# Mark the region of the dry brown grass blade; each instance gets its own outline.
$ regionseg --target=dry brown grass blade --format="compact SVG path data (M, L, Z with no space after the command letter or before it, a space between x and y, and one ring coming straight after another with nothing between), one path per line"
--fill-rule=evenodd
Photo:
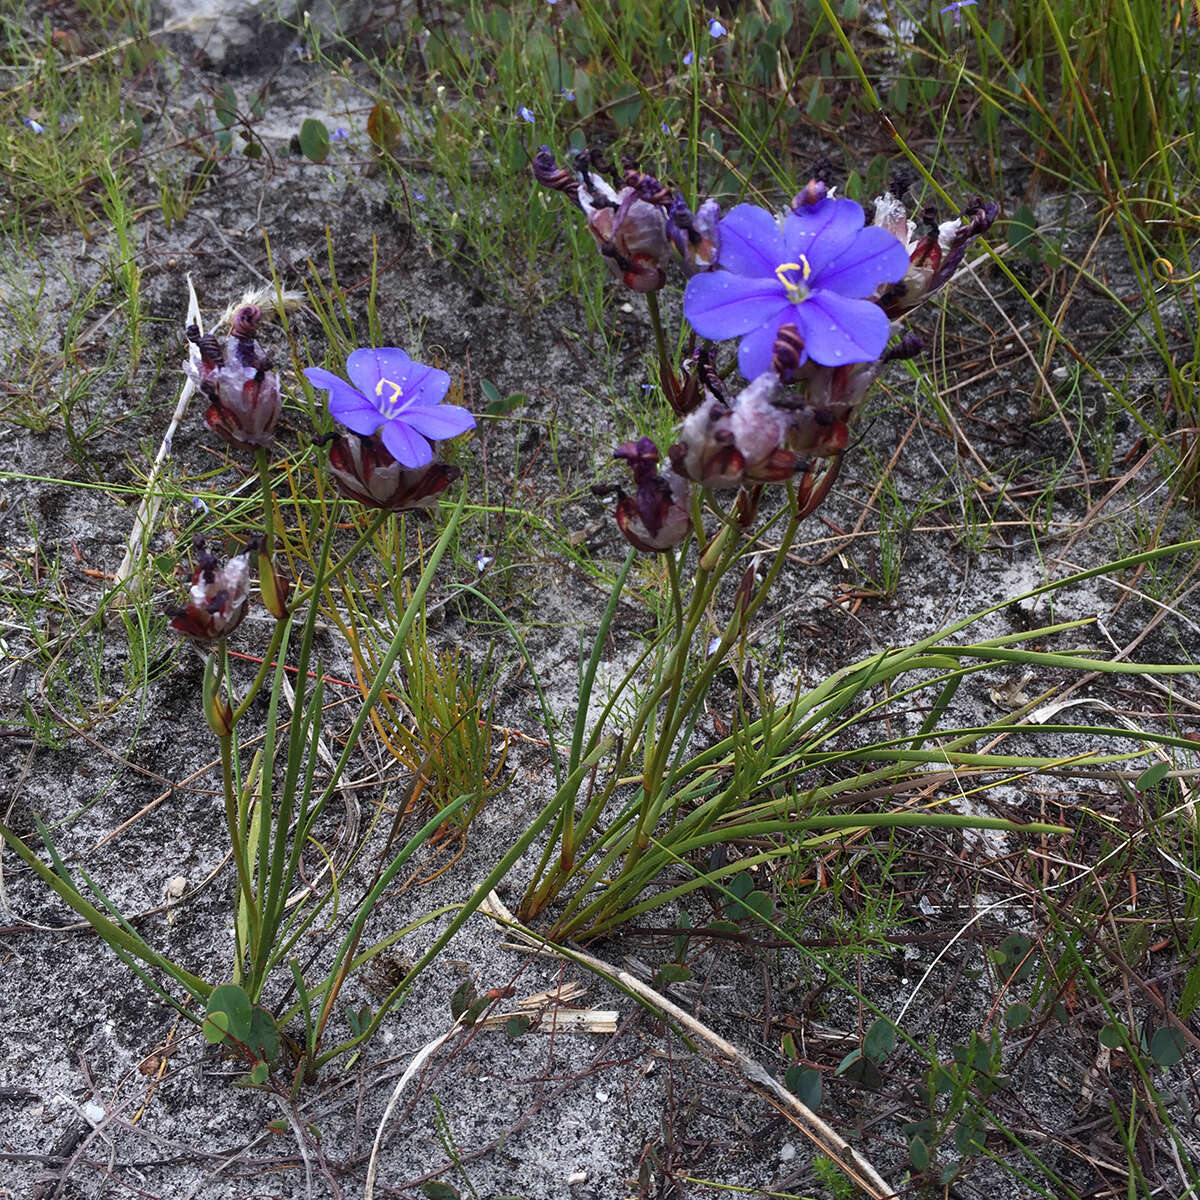
M891 1200L900 1194L886 1182L866 1157L849 1144L836 1131L783 1086L758 1062L636 977L578 949L560 947L522 926L493 891L480 907L481 911L543 952L555 953L585 966L631 993L705 1045L722 1065L738 1073L749 1087L782 1114L872 1200Z

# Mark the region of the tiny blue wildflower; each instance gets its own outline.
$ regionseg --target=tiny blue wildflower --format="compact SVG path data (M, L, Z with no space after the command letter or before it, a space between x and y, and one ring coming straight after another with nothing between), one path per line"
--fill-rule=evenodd
M661 122L660 127L661 131L667 136L671 136L672 132L670 126L665 122Z
M202 515L207 515L209 511L208 504L198 495L192 497L191 506L192 510Z
M27 116L23 118L24 125L36 134L40 134L44 133L44 126L31 117Z
M693 63L695 56L693 52L689 50L689 51L685 53L682 59L683 66L689 66Z
M710 19L708 26L708 30L711 37L715 39L719 39L727 34L727 28L715 17Z
M525 106L521 106L518 111L518 114L520 118L528 123L533 124L535 123L535 116L531 109Z
M452 438L476 426L474 417L462 407L440 403L451 383L448 373L413 361L405 351L393 347L356 349L347 357L346 370L350 383L320 367L309 367L303 373L314 387L329 391L329 411L334 418L351 431L365 437L379 432L384 446L404 468L424 467L434 460L430 442Z
M573 101L577 98L575 92L564 87L560 89L560 93L567 101Z
M329 134L331 141L339 142L347 140L350 136L348 131L343 127L339 126Z
M716 340L740 336L739 370L750 381L771 369L775 339L782 325L795 324L803 341L802 357L826 366L875 361L886 347L890 325L884 311L869 298L880 284L902 279L908 268L907 250L891 232L877 227L864 228L864 210L853 200L826 198L788 213L781 228L772 213L747 203L735 206L719 224L721 269L692 276L685 291L684 314L699 336Z
M953 23L956 27L960 25L962 17L961 10L965 7L977 5L978 0L952 0L954 1L939 9L939 14L953 13Z
M494 560L493 556L486 555L482 553L478 553L475 560L477 571L482 574Z

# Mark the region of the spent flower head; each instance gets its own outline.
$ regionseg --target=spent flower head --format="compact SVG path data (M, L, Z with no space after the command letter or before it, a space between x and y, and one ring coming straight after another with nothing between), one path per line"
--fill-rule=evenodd
M908 266L908 256L893 235L876 227L864 228L864 210L855 201L831 198L810 185L780 224L769 211L749 204L737 205L719 224L721 270L692 277L685 292L684 314L699 335L716 340L740 335L739 368L746 379L754 379L771 368L773 346L780 327L791 323L799 329L804 356L827 366L874 360L885 350L890 324L882 309L869 298L879 286L903 278Z
M549 147L543 145L534 156L532 167L535 177L544 185L569 195L584 213L588 228L613 274L630 289L643 293L659 290L666 281L665 266L669 251L664 208L671 203L673 193L653 178L630 168L626 169L623 187L619 192L590 170L590 160L586 151L577 155L578 179L559 165Z
M205 417L206 425L232 446L243 449L256 449L270 445L280 412L281 402L279 377L271 368L271 358L255 339L263 314L257 305L245 304L233 312L228 337L221 339L211 334L201 335L197 326L190 325L185 332L195 347L182 367L209 402Z
M621 445L613 455L629 463L637 487L635 496L630 497L620 487L595 489L600 493L613 492L617 500L615 515L621 534L638 550L649 553L666 550L682 542L691 528L689 483L671 468L661 474L657 469L661 454L652 439L644 437Z
M392 511L414 510L431 506L436 498L460 473L458 468L434 461L418 468L408 468L399 464L376 433L367 439L354 435L330 435L329 466L330 476L339 494L369 507Z
M462 407L441 403L451 383L447 372L413 361L404 350L393 347L355 349L347 358L346 370L350 383L322 367L308 367L303 373L314 387L329 391L329 411L333 417L348 429L365 437L379 433L383 444L402 468L423 468L433 461L431 442L452 438L475 427L475 418Z
M197 641L208 642L228 635L240 624L247 612L250 586L250 552L242 553L221 564L219 559L208 551L204 539L198 536L193 540L197 563L189 593L189 602L186 606L167 609L173 628Z
M939 223L935 208L925 208L911 221L903 205L890 191L874 201L875 225L886 230L897 238L909 256L909 265L903 277L882 290L878 300L887 315L893 319L912 309L947 283L961 264L971 243L989 229L999 214L999 205L976 196L970 198L961 214L953 219Z

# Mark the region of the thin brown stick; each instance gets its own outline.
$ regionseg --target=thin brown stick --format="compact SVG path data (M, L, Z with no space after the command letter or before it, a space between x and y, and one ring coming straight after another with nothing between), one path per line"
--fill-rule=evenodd
M521 925L493 891L480 907L480 911L519 936L540 951L554 953L581 964L613 982L674 1022L709 1048L720 1063L741 1075L750 1089L767 1101L801 1132L872 1200L890 1200L900 1194L886 1182L866 1157L847 1142L830 1126L777 1081L760 1064L635 976L577 949L558 946Z

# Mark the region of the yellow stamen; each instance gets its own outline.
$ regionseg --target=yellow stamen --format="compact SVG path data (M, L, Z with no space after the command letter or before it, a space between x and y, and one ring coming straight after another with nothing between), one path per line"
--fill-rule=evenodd
M789 262L781 264L775 269L775 275L785 290L791 303L799 303L807 297L809 293L806 285L811 273L811 267L805 255L801 254L798 262ZM788 278L788 272L799 272L801 278L798 282Z
M376 385L375 392L378 397L383 398L383 390L385 385L392 389L392 396L384 402L390 407L393 407L399 404L402 396L402 389L400 385L386 378L381 378Z

